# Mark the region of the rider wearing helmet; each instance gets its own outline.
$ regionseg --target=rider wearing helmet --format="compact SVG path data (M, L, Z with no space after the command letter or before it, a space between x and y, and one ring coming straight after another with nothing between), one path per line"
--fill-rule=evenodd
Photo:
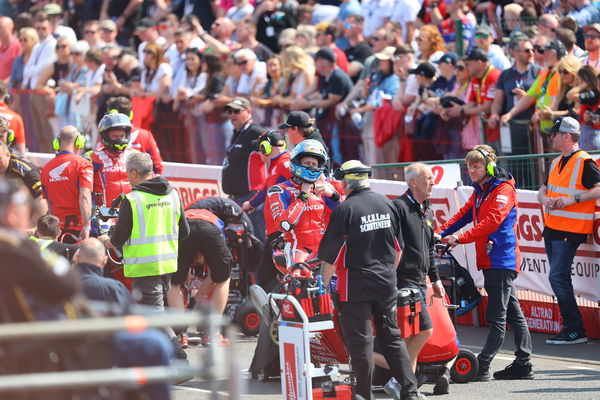
M103 205L110 206L112 201L121 194L131 192L131 186L127 177L126 170L126 160L132 153L137 151L128 148L132 126L129 117L123 114L117 113L112 113L104 116L100 122L98 127L100 135L101 145L91 153L90 158L94 168L94 198L97 205Z
M316 252L332 211L342 198L333 185L323 175L324 168L328 160L328 156L322 144L315 140L306 140L299 143L292 151L290 155L290 169L292 176L289 180L269 188L267 195L267 206L273 216L276 228L283 233L284 242L291 244L293 250L302 250L309 253Z

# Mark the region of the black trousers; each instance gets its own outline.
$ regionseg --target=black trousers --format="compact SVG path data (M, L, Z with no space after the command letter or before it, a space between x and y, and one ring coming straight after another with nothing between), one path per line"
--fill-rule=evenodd
M340 302L340 322L345 343L348 348L351 358L351 364L357 383L357 393L367 400L372 399L371 392L371 385L374 367L373 360L373 344L374 340L371 319L373 318L378 340L381 345L381 350L390 367L390 372L402 387L401 397L405 399L408 395L417 393L417 384L405 343L401 337L397 321L397 311L396 307L397 297L393 297L383 300L359 302Z

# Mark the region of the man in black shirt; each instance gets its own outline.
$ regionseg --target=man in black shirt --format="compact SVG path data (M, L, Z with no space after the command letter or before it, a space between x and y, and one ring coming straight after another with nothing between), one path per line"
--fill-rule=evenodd
M545 226L543 234L547 254L550 265L549 280L558 302L563 322L563 329L559 334L547 340L546 343L559 345L583 343L588 341L581 314L575 298L571 275L572 265L577 249L594 230L595 203L600 196L600 171L594 159L578 147L580 124L570 116L557 121L551 130L553 147L563 154L553 160L546 183L538 190L538 200L545 210L544 218Z
M340 303L340 321L345 342L350 352L353 371L357 379L357 394L371 400L371 383L373 372L373 333L371 323L373 319L382 351L394 377L401 384L401 399L415 400L420 398L417 390L416 381L405 345L398 328L396 307L397 295L395 269L400 257L400 229L398 213L392 202L384 196L371 191L369 184L370 169L354 159L343 164L334 176L342 181L342 187L347 198L335 208L319 248L318 257L324 262L323 283L328 287L333 273L337 274L337 287Z
M429 276L435 296L440 297L444 295L444 288L441 282L434 260L434 239L433 216L428 199L434 183L433 174L430 168L426 164L416 163L410 165L405 171L405 179L408 185L408 190L401 196L393 200L400 217L400 224L404 246L397 272L397 285L398 289L407 288L416 288L421 291L422 301L422 310L420 314L420 332L405 339L413 370L416 370L417 356L433 332L431 320L426 308L426 276ZM434 390L434 394L447 394L450 376L448 370L446 370L440 383Z
M266 164L261 160L259 152L254 142L266 130L252 121L250 101L243 97L235 97L225 108L234 128L234 133L223 164L222 177L222 187L224 192L239 205L252 198L257 191L263 189L267 176ZM262 205L250 217L255 233L260 240L264 242L265 225Z
M278 0L263 0L256 8L252 18L256 25L256 39L270 48L273 52L277 53L280 51L279 38L280 34L284 29L296 26L296 21L290 9L286 8L282 2Z
M348 72L349 76L356 79L364 67L366 59L374 53L372 48L365 40L363 34L363 29L364 17L361 15L350 15L347 19L343 27L344 36L348 39L350 45L345 51L349 64Z

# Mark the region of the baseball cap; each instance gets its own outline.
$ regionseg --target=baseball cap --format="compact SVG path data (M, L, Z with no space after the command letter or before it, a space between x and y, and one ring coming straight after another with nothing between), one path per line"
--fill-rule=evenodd
M42 11L46 14L50 16L59 15L63 13L62 7L58 4L54 3L50 3L43 6Z
M564 117L564 118L556 120L553 126L544 130L545 133L550 134L558 133L559 132L580 135L580 126L579 122L575 119L571 117Z
M564 45L561 41L557 40L552 40L546 44L545 49L552 50L554 50L559 58L560 58L561 53L562 55L566 54L566 49Z
M117 27L115 22L109 19L104 19L106 20L101 21L99 25L99 28L113 32L117 30Z
M402 45L401 45L396 48L395 55L408 54L414 54L415 52L413 48L409 45L404 44Z
M427 77L428 78L433 78L436 74L436 69L432 64L428 62L425 62L420 64L414 69L409 69L409 74L413 74Z
M243 97L234 97L231 102L226 105L224 109L242 110L246 110L251 108L251 104L250 104L249 100Z
M489 57L485 51L479 48L473 48L471 52L463 59L466 61L476 61L474 60L482 61L486 62L489 61Z
M395 53L396 49L394 46L387 46L380 52L375 54L375 57L380 60L388 60L392 59Z
M315 55L315 59L321 58L326 60L332 63L335 63L336 59L335 53L334 52L331 48L327 47L322 47Z
M589 30L596 30L599 34L600 32L600 23L595 23L587 25L582 28L584 32L588 31Z
M440 58L434 63L438 64L443 63L447 63L452 65L455 66L457 61L458 61L459 57L456 53L452 52L447 52Z
M475 31L475 34L485 34L490 36L494 35L490 26L486 24L482 24L478 26Z
M157 24L155 23L153 19L146 17L140 20L137 24L135 28L135 31L143 31L152 28L156 27Z
M300 111L291 111L288 115L285 122L279 125L279 129L284 129L292 127L296 127L301 128L309 127L313 125L313 119L306 112Z

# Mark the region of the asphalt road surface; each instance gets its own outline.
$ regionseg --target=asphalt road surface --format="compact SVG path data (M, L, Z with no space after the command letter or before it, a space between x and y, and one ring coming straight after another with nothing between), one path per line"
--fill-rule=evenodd
M535 380L511 381L496 381L450 385L450 395L432 396L433 385L426 384L421 387L421 391L430 398L436 398L446 400L463 399L493 400L498 399L523 400L600 400L600 341L592 341L586 344L566 346L551 346L543 343L549 335L533 333L534 356L532 360L535 376ZM238 341L225 349L226 353L218 357L229 357L238 365L237 369L242 377L240 387L233 385L226 379L207 381L195 379L173 387L172 396L174 400L192 400L227 399L239 389L242 399L257 399L273 400L282 398L280 379L274 379L264 382L249 379L246 370L250 364L254 351L256 339L240 335ZM458 326L459 338L463 346L477 353L481 348L488 328ZM492 371L503 369L513 360L514 349L512 336L509 330L502 350L492 363ZM189 346L188 354L191 361L199 361L207 350L200 346ZM382 392L374 393L377 399L391 398Z

